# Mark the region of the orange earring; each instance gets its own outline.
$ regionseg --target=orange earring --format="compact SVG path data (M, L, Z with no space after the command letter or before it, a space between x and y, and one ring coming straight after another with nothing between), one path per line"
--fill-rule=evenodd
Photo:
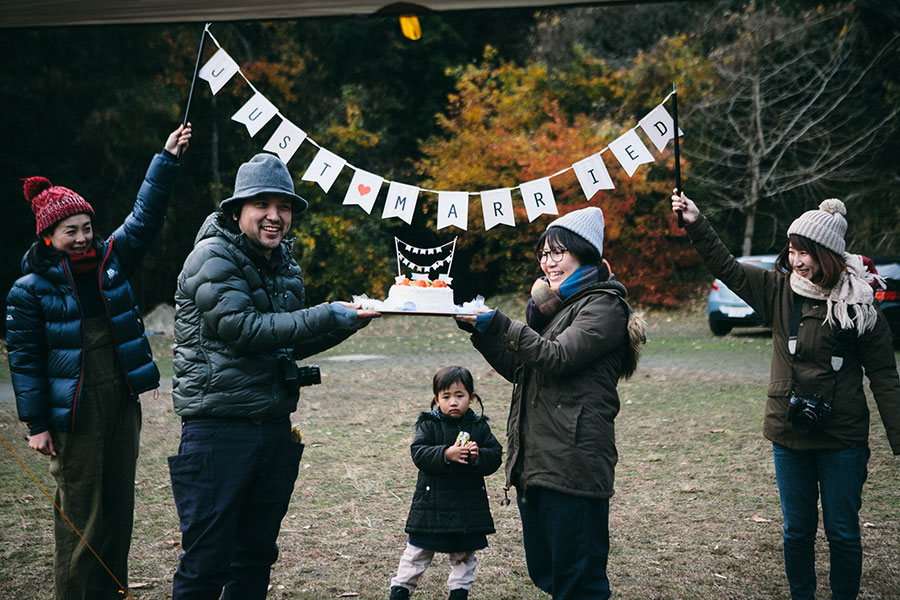
M49 247L51 245L51 241L50 238L44 238L44 244Z

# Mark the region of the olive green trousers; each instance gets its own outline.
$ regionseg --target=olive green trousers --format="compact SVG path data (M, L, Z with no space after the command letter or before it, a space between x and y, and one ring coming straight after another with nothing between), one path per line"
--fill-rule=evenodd
M83 390L75 408L76 414L75 430L71 432L51 432L57 456L51 458L50 470L57 482L56 503L100 558L94 555L58 510L55 515L55 583L57 600L102 600L125 597L117 590L127 587L128 563L133 521L135 473L141 425L141 410L139 402L130 392L124 379L107 321L105 316L85 321L84 375Z

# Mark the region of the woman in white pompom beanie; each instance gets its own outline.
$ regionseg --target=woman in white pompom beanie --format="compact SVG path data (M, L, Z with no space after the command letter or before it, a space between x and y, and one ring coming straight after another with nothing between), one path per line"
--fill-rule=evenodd
M787 243L776 261L775 271L738 263L691 200L676 191L672 198L672 211L682 211L686 231L711 272L753 308L773 330L773 353L763 433L773 444L774 465L784 520L783 546L786 572L792 600L813 599L816 587L814 546L818 522L818 503L821 499L823 523L830 550L830 583L833 600L855 599L859 592L862 562L859 517L863 484L867 477L869 412L863 387L863 372L867 377L894 455L900 455L900 385L889 326L874 299L872 283L881 279L867 271L859 255L845 253L846 207L839 199L823 200L818 209L805 212L789 226Z

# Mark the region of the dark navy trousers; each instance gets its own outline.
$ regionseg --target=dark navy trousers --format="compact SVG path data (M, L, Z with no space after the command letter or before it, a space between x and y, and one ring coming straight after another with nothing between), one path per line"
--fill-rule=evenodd
M180 521L183 551L173 582L173 600L252 600L265 598L272 566L278 555L276 539L296 481L303 445L292 441L289 418L275 422L259 423L242 420L209 418L183 422L179 454L168 458L173 492Z
M524 548L529 575L536 586L557 600L607 600L611 594L607 571L609 548L609 499L587 499L544 488L528 488L524 496L517 492L517 500L523 527Z

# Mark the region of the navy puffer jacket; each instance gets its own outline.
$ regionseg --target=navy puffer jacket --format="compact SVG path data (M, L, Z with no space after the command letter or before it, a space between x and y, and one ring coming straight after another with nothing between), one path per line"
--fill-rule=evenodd
M76 431L83 378L83 355L82 316L68 259L61 253L58 258L33 271L23 259L23 276L17 280L7 296L7 347L19 418L28 423L30 436L46 431ZM151 348L145 335L141 313L129 280L164 223L170 192L178 170L177 162L158 153L152 160L139 191L133 210L109 238L100 244L97 276L116 347L116 352L127 383L136 401L138 394L159 387L159 372L152 359Z
M259 253L244 234L229 230L222 212L209 215L197 234L194 249L185 261L176 290L174 381L173 396L175 412L183 417L237 418L258 421L276 420L285 417L295 410L299 396L295 359L308 357L336 345L351 335L356 329L342 329L328 303L305 309L305 290L301 270L292 257L293 238L285 238L269 260Z

